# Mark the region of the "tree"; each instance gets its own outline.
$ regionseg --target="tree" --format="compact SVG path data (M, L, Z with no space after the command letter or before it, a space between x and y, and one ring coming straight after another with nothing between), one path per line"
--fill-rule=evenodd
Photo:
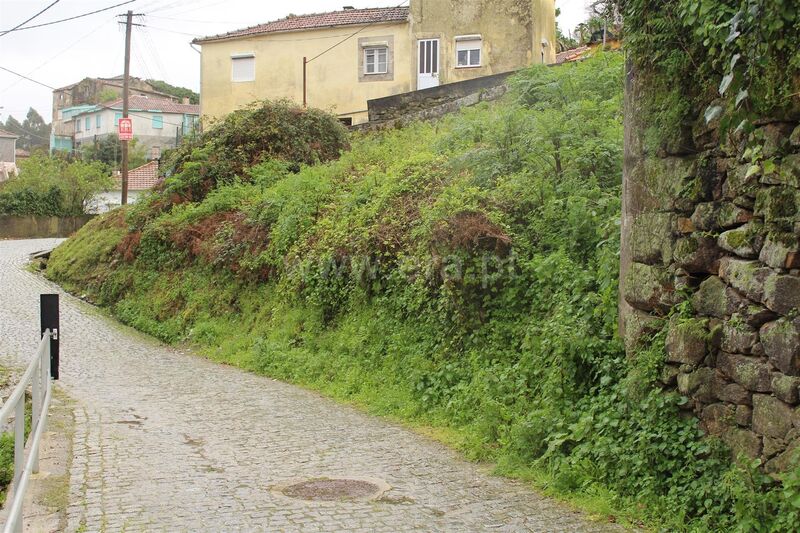
M112 168L117 169L121 165L122 157L121 143L116 135L108 135L98 140L93 144L86 146L82 151L83 157L90 160L102 162ZM137 139L133 139L129 144L129 164L130 168L138 167L146 162L146 156L144 147L139 147Z
M98 95L98 100L102 103L106 103L114 101L120 98L118 92L111 88L104 88Z
M22 123L12 116L8 117L3 128L19 136L17 143L17 147L30 151L38 147L49 147L50 125L46 123L40 114L33 108L30 107L25 119Z
M180 98L188 97L191 104L199 104L199 94L187 88L174 86L166 82L160 80L148 79L147 81L156 91L174 96Z
M22 124L15 118L13 116L9 115L4 125L4 129L9 132L16 134L21 137L17 142L18 147L22 146L21 145L21 139L23 132Z
M114 185L106 165L98 161L85 162L81 161L70 162L64 159L40 153L36 153L20 162L20 175L2 183L0 190L0 212L12 214L33 214L63 216L79 215L88 211L98 193L109 189Z
M51 126L45 122L43 118L36 110L31 107L28 112L22 126L28 137L28 146L26 149L30 150L38 146L45 146L49 147L50 139L49 141Z

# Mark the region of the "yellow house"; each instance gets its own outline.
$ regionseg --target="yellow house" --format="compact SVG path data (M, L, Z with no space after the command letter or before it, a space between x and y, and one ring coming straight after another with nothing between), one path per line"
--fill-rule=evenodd
M459 4L448 0L411 0L409 7L355 9L347 7L340 11L317 14L294 16L223 34L197 39L193 42L201 45L201 114L204 119L217 118L257 100L286 98L315 107L331 110L346 123L356 124L367 121L367 100L517 69L534 63L555 63L555 0L462 0Z

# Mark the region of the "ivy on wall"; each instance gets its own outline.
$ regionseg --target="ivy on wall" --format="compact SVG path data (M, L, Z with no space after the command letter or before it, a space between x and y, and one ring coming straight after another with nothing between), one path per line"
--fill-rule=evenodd
M723 130L749 132L756 118L778 113L784 114L800 108L800 16L796 0L622 0L621 5L625 23L626 45L649 90L646 106L661 129L668 135L702 115L707 123L718 119Z

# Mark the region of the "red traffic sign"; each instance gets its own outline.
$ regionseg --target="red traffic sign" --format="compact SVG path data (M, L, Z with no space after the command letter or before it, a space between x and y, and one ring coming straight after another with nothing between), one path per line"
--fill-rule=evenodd
M130 118L120 118L118 121L118 134L120 140L132 140L133 136L132 119Z

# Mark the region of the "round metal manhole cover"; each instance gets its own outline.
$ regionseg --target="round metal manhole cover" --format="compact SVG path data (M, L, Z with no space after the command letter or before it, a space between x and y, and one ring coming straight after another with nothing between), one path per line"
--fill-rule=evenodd
M365 500L376 499L390 488L383 481L349 478L319 478L292 483L283 487L279 490L283 495L293 498L306 500L319 501Z

